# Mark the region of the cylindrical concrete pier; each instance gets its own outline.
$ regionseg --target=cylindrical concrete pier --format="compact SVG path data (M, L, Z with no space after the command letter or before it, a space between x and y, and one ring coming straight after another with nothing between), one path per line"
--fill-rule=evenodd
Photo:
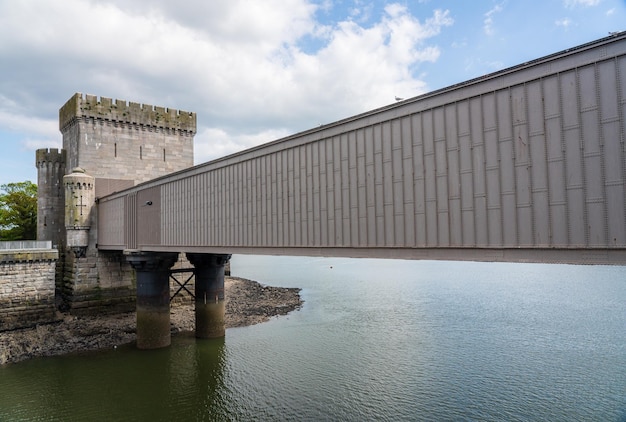
M170 298L169 281L170 269L178 259L178 253L132 252L126 254L126 258L135 270L137 278L137 303L136 308L137 312L137 348L142 349L154 349L169 346L171 342L170 325Z
M201 338L215 338L225 336L225 325L224 323L225 311L224 278L224 266L230 259L231 255L191 253L187 253L187 257L195 268L195 306L196 328L196 337Z

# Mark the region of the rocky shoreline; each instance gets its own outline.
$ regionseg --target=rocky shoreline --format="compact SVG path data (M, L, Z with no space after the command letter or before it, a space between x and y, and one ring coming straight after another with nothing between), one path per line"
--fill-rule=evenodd
M60 322L23 329L0 332L0 365L19 362L35 357L52 356L70 353L110 348L133 342L136 338L135 312L120 314L78 317L67 314L61 315ZM283 315L300 308L303 302L299 294L300 289L265 286L250 280L234 277L225 277L226 316L225 323L227 328L251 325L267 321L274 316ZM194 330L195 318L193 302L189 301L173 305L170 312L171 328L172 333Z

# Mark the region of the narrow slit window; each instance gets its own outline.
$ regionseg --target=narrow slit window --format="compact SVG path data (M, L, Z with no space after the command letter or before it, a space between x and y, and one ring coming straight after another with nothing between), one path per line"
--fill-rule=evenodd
M139 153L140 157L140 160L143 159L142 152L142 146L141 145L139 149L140 155Z
M166 150L164 147L163 152L163 160L165 163L166 159Z
M114 143L114 157L117 157L117 143Z

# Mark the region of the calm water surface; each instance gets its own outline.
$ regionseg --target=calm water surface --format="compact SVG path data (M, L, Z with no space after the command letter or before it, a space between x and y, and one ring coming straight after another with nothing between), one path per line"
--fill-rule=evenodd
M622 267L304 258L233 256L233 274L280 286L301 287L305 305L301 310L261 325L227 330L226 339L200 342L191 335L176 336L170 349L140 352L131 346L86 355L40 359L0 368L0 421L242 421L327 420L354 421L487 420L626 421L626 268Z

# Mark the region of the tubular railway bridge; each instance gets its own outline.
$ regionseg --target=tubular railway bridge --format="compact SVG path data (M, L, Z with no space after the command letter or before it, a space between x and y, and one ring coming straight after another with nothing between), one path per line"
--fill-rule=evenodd
M212 253L218 262L233 253L429 259L626 264L626 118L626 33L619 34L307 131L160 178L98 199L98 249L126 251L129 260L141 262L134 268L149 271L152 260L185 251L191 257ZM219 279L219 264L206 270L208 279ZM215 290L204 291L204 303L212 302ZM138 290L138 309L142 301Z

